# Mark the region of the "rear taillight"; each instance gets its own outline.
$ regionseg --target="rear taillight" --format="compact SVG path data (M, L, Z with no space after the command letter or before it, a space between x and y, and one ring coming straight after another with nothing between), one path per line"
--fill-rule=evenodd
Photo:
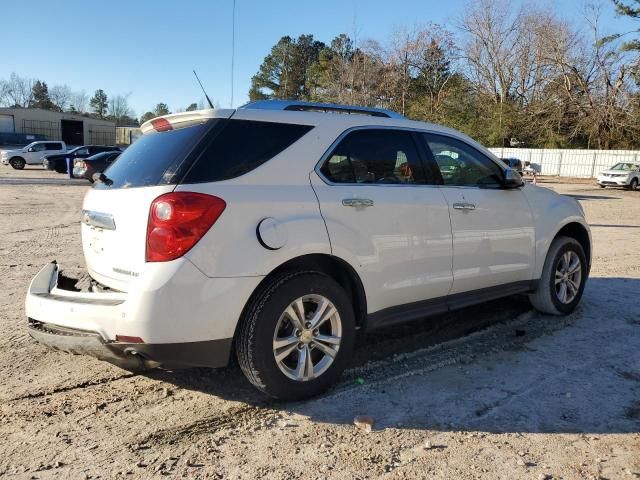
M149 215L146 243L146 262L160 262L173 260L183 255L193 247L211 227L221 215L226 206L225 200L214 196L191 192L173 192L159 196L152 202Z

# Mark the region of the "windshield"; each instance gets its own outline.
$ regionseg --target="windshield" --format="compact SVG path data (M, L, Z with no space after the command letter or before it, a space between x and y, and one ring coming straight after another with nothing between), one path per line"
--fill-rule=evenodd
M621 163L617 163L612 167L609 169L613 170L617 170L630 171L638 169L638 165L635 165L630 163L626 163L620 162Z

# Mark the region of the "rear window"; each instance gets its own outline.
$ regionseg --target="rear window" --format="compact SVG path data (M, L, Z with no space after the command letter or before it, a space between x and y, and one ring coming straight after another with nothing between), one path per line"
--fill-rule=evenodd
M240 176L255 169L283 151L312 129L313 127L305 125L239 120L230 120L225 122L224 127L212 134L203 144L203 149L192 167L187 173L181 183L200 183L226 180Z
M143 135L122 153L118 158L104 173L112 184L96 183L94 188L101 189L128 188L178 183L180 173L180 167L184 162L193 148L212 123L220 122L222 120L212 120L211 122L164 132L156 132Z

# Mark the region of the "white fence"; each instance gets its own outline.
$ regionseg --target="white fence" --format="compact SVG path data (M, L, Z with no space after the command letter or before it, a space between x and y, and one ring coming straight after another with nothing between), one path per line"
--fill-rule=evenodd
M497 156L503 158L517 158L523 162L529 162L534 170L543 175L549 175L592 178L596 176L603 170L618 162L629 162L638 163L640 159L640 151L628 150L590 150L568 149L537 149L515 148L490 148L489 150Z

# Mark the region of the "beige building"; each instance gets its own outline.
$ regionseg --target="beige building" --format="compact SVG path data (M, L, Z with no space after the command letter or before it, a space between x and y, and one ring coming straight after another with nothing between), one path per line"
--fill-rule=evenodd
M116 133L115 122L97 119L76 114L57 112L34 108L0 108L0 133L20 133L45 135L50 140L61 140L70 145L84 145L88 144L101 145L114 145L116 141Z

